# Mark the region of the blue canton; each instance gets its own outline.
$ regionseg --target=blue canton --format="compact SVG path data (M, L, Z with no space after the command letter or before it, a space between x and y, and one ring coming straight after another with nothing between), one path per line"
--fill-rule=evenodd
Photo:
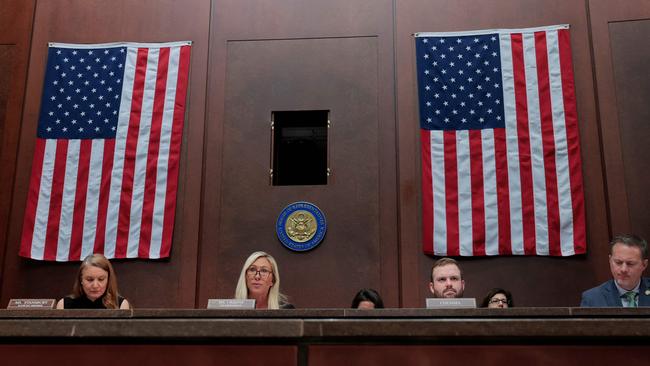
M38 137L49 139L77 139L114 138L116 133L126 54L126 47L82 49L50 47L38 127Z
M467 130L505 127L499 37L496 33L483 35L431 37L416 37L416 48L420 122L421 128L431 130Z

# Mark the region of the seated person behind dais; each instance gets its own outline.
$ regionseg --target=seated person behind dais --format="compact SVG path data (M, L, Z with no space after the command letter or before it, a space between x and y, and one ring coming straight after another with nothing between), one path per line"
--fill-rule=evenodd
M351 308L356 309L375 309L384 308L383 301L378 292L373 289L365 288L358 291L354 298L352 302Z
M112 266L107 258L100 254L93 254L86 257L81 264L75 281L73 287L73 293L60 300L57 304L56 309L131 309L130 305L128 301L119 295L116 276Z
M650 306L650 278L643 277L643 273L648 265L648 244L643 238L632 234L615 236L609 243L610 252L609 257L609 264L612 278L598 286L583 292L580 306L585 307L629 307Z
M507 308L514 307L514 302L512 296L510 292L504 289L500 288L494 288L490 290L483 300L481 304L481 308Z
M287 302L287 297L280 293L280 277L277 263L271 255L261 251L252 253L248 258L243 265L236 288L235 299L255 299L255 309L294 309L293 305Z
M451 258L444 257L439 259L432 265L431 274L431 280L429 284L429 288L434 298L462 298L464 292L465 282L463 279L463 272L458 262Z

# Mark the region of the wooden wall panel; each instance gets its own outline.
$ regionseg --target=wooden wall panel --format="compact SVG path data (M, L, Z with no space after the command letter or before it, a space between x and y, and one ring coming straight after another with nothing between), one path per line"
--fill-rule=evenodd
M280 259L283 288L298 306L324 306L347 307L358 286L378 286L390 306L397 306L399 301L397 246L395 143L391 1L312 1L288 0L269 2L245 2L233 0L214 1L211 40L208 119L206 134L205 191L201 253L199 303L203 307L209 297L231 297L243 260L255 249L267 250ZM265 124L273 109L331 109L333 124L330 157L334 170L328 186L298 187L270 187L268 180L269 129ZM283 206L300 199L311 200L324 207L330 227L323 244L312 252L297 254L283 248L274 234L274 223ZM347 45L359 43L364 52L353 52ZM340 160L347 156L353 157L347 166ZM252 53L253 44L261 46L259 53ZM367 103L354 109L353 102ZM356 54L367 59L350 59ZM252 123L262 123L255 129L251 129ZM248 179L239 180L249 170ZM375 91L367 88L373 82ZM277 69L265 67L267 62ZM241 65L251 65L242 71ZM356 132L352 127L361 124ZM247 69L252 75L243 75ZM250 207L256 201L259 207Z
M7 364L20 364L26 366L35 366L47 363L60 364L70 364L83 363L89 359L98 360L109 360L113 363L126 366L131 365L177 365L182 362L191 365L218 365L245 366L259 363L260 355L264 355L264 364L268 366L290 366L297 365L297 347L288 345L270 346L266 345L256 346L202 344L198 345L191 344L187 345L115 344L85 345L53 344L33 344L31 345L0 345L0 353Z
M368 365L377 366L401 364L418 365L476 365L480 359L480 365L490 365L499 366L527 364L532 365L573 365L586 362L598 365L605 365L617 362L620 357L617 353L624 352L631 361L643 363L646 358L646 347L636 345L627 347L623 346L585 345L578 346L551 345L469 345L410 345L352 346L326 345L309 347L310 366L339 365Z
M339 307L347 305L358 289L365 287L381 288L381 274L379 239L379 185L377 93L377 37L353 37L229 42L226 86L223 157L224 168L220 223L219 254L213 259L224 275L218 277L217 294L232 295L244 258L259 249L272 253L281 267L282 290L292 297L297 307ZM272 110L329 110L328 148L329 164L332 173L326 185L302 186L273 186L269 184L271 145L270 119ZM314 203L323 211L328 221L327 234L320 246L310 252L294 253L284 248L276 237L275 222L282 209L290 203L303 200Z
M569 258L519 257L461 259L466 273L467 295L480 297L493 285L513 289L518 306L577 305L581 291L609 278L606 243L612 232L647 229L643 188L647 163L635 150L642 146L644 133L633 134L647 120L643 103L629 99L632 49L624 48L635 37L644 40L650 5L642 0L615 2L604 0L462 0L451 2L442 0L318 1L290 0L251 2L234 0L142 1L55 0L47 1L0 0L0 44L11 47L13 92L9 94L2 138L0 181L0 263L2 267L0 306L11 297L58 297L68 292L76 264L41 263L17 257L32 157L48 41L97 43L123 40L149 42L188 39L194 41L172 256L171 260L154 262L120 261L116 264L123 292L139 307L204 307L208 298L230 296L242 261L258 243L281 258L285 288L300 306L348 306L350 289L366 282L379 287L389 306L421 307L428 294L427 284L432 258L421 253L420 172L414 51L412 33L420 31L449 31L495 28L515 28L570 23L580 129L588 232L588 255ZM367 242L349 251L357 242L336 243L336 250L295 255L282 248L266 225L277 218L275 206L256 219L251 232L235 233L242 211L236 207L240 193L232 176L224 177L243 160L228 160L247 136L234 137L228 108L236 107L231 88L238 86L229 67L247 64L233 62L237 47L252 41L303 42L316 45L321 39L344 43L358 39L372 40L376 51L371 75L361 75L362 80L376 80L374 112L377 130L371 143L378 145L371 164L377 169L369 210L361 206L352 212L372 222L368 235L363 237ZM300 93L272 82L275 75L267 75L268 84L289 101L307 98L320 82L302 77ZM327 276L312 277L310 271L331 271L338 258L359 260L355 270L347 263L331 286L324 286ZM290 194L274 196L266 185L254 194L270 194L277 206ZM250 113L267 101L265 90L255 95ZM343 63L333 59L327 66L345 72ZM334 212L347 206L328 196ZM343 225L336 217L328 216L331 223ZM332 181L342 184L335 169ZM367 146L355 151L366 154ZM612 46L612 39L623 41Z
M608 241L607 220L600 160L601 155L595 109L586 7L584 1L496 0L488 2L477 0L446 1L396 0L396 57L399 154L400 240L402 287L405 306L422 306L428 294L427 283L434 258L424 256L421 249L420 167L418 139L417 105L413 32L461 31L481 29L519 28L568 23L571 27L571 39L576 87L586 201L588 255L571 258L511 257L460 259L466 274L466 296L481 298L492 286L511 289L518 306L545 306L578 305L581 291L604 279L607 272L606 253L603 245Z
M16 46L12 45L0 44L0 141L2 141L6 127L6 123L5 119L8 102L10 96L11 84L13 77L13 73L14 65L18 64L16 54Z
M650 141L650 108L647 103L650 98L650 74L647 69L650 62L650 48L639 46L647 43L650 36L650 13L648 19L613 22L609 23L609 30L615 79L616 101L618 112L622 154L624 170L625 187L627 194L630 223L629 231L637 233L643 237L650 238L650 210L650 197L647 193L648 182L650 182L650 159L648 155L648 141Z
M100 43L120 41L153 42L189 40L193 42L187 111L180 165L176 220L171 259L158 261L114 261L122 292L138 307L194 307L198 244L198 213L200 205L200 187L207 56L210 0L174 1L145 0L141 1L55 0L37 2L34 18L33 36L21 131L8 242L4 268L2 300L4 304L11 297L60 297L70 292L78 263L46 263L23 259L17 256L36 132L48 42L52 41L74 43Z
M4 265L4 259L7 252L7 235L9 228L13 194L14 177L16 173L16 158L18 150L19 135L21 128L21 120L31 37L32 19L36 0L25 1L15 0L0 0L0 63L0 169L0 279L3 279ZM2 287L0 283L0 297L2 294Z
M650 2L641 0L629 1L619 3L601 0L589 0L589 7L591 19L597 95L599 102L600 126L602 138L603 160L607 184L607 195L610 213L612 233L636 232L649 237L647 206L649 202L646 191L648 176L648 159L645 152L649 133L648 124L649 110L647 100L650 92L648 88L649 79L647 69L648 59L647 40L650 35Z
M10 133L18 126L17 118L10 119L6 118L10 100L14 84L15 70L18 64L18 46L14 44L0 44L0 142L5 142L5 137L9 140L9 136L4 136L6 131ZM0 217L0 263L3 262L6 245L6 232L7 228L9 207L11 206L11 180L10 178L13 174L13 168L15 165L16 139L9 141L0 146L0 159L8 164L3 166L2 176L8 178L2 180L3 189L0 194L0 203L2 207ZM0 274L2 270L0 267Z

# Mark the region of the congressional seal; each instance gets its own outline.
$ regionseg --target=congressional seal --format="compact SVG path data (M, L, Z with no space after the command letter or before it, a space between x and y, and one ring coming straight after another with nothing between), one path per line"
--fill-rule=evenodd
M284 246L293 251L308 251L320 244L324 237L326 232L326 220L322 211L312 203L301 201L290 204L283 209L278 217L276 224L276 231L279 239Z

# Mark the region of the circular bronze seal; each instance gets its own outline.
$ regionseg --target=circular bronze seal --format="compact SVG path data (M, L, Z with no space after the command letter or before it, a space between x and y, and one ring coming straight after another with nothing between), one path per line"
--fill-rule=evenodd
M289 215L285 224L285 229L286 233L293 241L301 243L308 241L315 235L317 229L316 218L310 212L303 210L298 210Z
M297 251L305 251L310 250L317 246L324 238L327 226L325 217L321 210L313 204L308 202L296 202L289 205L283 209L276 222L276 230L278 237L284 246L292 250Z

